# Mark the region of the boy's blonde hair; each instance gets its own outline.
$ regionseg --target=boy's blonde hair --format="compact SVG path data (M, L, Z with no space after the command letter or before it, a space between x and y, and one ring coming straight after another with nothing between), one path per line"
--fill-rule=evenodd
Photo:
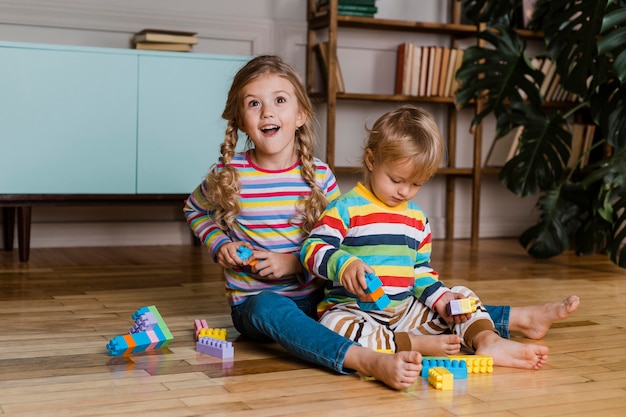
M300 109L307 120L294 134L302 168L302 177L311 188L311 195L303 200L299 208L303 216L302 228L305 233L309 233L328 202L323 191L316 183L316 167L313 154L314 136L313 128L315 118L312 105L304 87L302 80L297 71L276 55L263 55L252 59L238 71L233 80L222 116L227 122L225 137L220 149L223 169L216 173L213 169L207 177L209 191L208 198L217 208L214 214L214 220L220 229L227 231L240 211L239 200L240 187L238 171L230 165L237 145L239 128L242 124L243 116L243 90L246 85L265 75L272 74L286 79L293 85ZM246 144L246 149L252 148L249 140Z
M428 181L436 172L444 156L445 146L441 133L431 114L421 108L408 104L400 107L381 116L368 131L368 137L365 149L364 156L370 150L373 158L373 162L378 164L411 162L414 167L413 177L421 183ZM364 174L365 180L369 180L369 171L363 159Z

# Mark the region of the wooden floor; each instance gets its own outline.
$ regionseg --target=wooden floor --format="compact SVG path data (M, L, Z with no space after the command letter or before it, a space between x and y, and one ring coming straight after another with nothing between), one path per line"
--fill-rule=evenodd
M555 325L543 341L551 350L548 364L539 372L498 368L490 375L471 375L466 381L456 380L453 391L436 391L422 380L406 391L393 391L375 381L361 380L357 375L342 376L295 359L273 345L255 346L237 339L223 295L220 273L202 248L190 246L56 249L32 249L30 263L19 263L17 252L0 252L0 416L6 416L258 416L504 416L626 416L626 334L625 327L626 273L600 256L579 258L568 254L546 261L533 260L512 240L482 240L473 251L467 241L435 242L433 263L447 285L460 284L474 289L485 303L522 305L559 300L570 294L579 294L582 304L572 317ZM147 305L156 305L175 337L168 348L128 357L109 357L105 346L110 338L128 331L133 311ZM226 327L236 350L234 360L224 361L194 352L193 319L206 319L211 327Z

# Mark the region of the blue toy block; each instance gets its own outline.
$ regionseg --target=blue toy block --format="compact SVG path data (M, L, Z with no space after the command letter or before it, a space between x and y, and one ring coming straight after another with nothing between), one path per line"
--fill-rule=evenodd
M368 272L365 276L367 286L365 290L366 293L371 294L372 301L366 302L357 299L357 303L362 310L383 310L389 305L390 301L389 297L383 292L381 279L374 274Z
M237 254L242 261L245 261L252 256L253 252L252 250L245 246L240 246L237 250ZM259 261L257 260L252 260L249 265L254 265Z
M200 353L206 354L223 359L228 358L232 358L234 355L234 349L231 342L221 340L208 337L201 337L196 344L196 351Z
M442 357L424 357L422 361L422 369L421 376L427 378L429 375L429 369L436 367L444 367L453 375L455 379L467 379L468 373L467 366L465 360L452 360L448 358Z

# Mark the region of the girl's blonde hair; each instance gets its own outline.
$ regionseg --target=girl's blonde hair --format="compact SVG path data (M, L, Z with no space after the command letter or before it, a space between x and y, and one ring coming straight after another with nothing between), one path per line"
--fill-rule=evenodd
M272 55L263 55L252 59L238 71L233 80L222 116L227 122L225 137L220 149L223 168L220 172L213 169L207 178L209 184L208 200L217 207L214 214L214 220L220 229L227 231L241 209L238 202L240 193L239 172L231 165L238 139L238 132L243 120L243 89L250 83L268 74L279 76L287 80L293 85L300 109L306 117L306 122L294 133L300 160L303 178L311 188L310 196L304 197L298 208L303 217L301 228L308 234L328 202L322 189L316 184L316 167L313 154L314 136L314 115L313 108L301 78L295 69L283 61L280 57ZM251 148L251 140L246 143L246 149Z
M426 182L435 174L442 160L445 150L445 145L439 129L430 113L421 108L408 104L400 107L381 116L368 131L368 137L363 158L368 154L367 150L371 151L374 163L382 164L386 163L409 162L414 166L413 177L420 182ZM369 171L364 159L363 164L365 181L369 181Z

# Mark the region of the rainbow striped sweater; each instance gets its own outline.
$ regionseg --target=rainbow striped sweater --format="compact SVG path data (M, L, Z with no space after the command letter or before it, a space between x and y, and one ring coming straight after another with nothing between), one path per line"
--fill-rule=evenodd
M355 295L348 292L339 282L338 278L349 264L359 258L371 267L382 281L385 292L392 301L390 306L394 306L411 296L415 296L421 302L433 310L434 303L448 290L438 279L438 273L430 266L431 244L431 233L429 224L424 212L415 203L407 202L395 207L389 207L375 197L363 184L361 182L351 190L332 202L327 208L308 239L304 242L301 253L301 259L306 269L314 275L332 281L326 291L326 299L317 307L320 315L335 304L355 301Z
M268 171L254 165L245 153L237 153L230 164L239 171L241 189L239 202L241 210L230 230L226 233L217 227L212 218L215 207L207 199L207 182L203 181L186 200L184 211L187 221L195 235L207 246L214 260L218 250L225 243L233 241L248 242L255 248L281 253L291 253L298 256L305 236L301 230L302 218L296 208L301 198L310 194L310 186L302 179L300 162L287 169L278 171ZM303 274L271 279L261 277L251 272L248 267L224 270L227 299L231 305L240 304L247 297L265 290L270 290L289 297L298 298L308 295L321 285L319 280L307 279L308 275ZM335 199L340 192L334 175L327 165L316 159L316 181L330 201ZM212 170L216 172L223 169L223 164L219 164Z

